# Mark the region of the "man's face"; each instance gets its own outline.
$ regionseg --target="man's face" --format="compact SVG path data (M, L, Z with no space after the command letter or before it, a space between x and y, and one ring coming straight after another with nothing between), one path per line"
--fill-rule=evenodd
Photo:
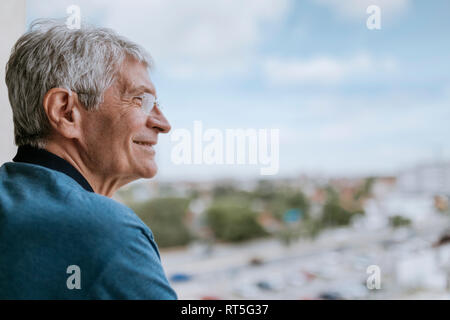
M157 171L154 146L157 142L159 133L167 133L170 129L170 125L160 110L155 106L148 116L139 106L140 98L135 98L147 93L156 96L154 85L150 80L146 66L132 59L126 59L122 66L119 78L104 94L104 100L98 111L83 112L85 116L82 123L87 158L83 161L93 166L92 170L106 177L132 181L139 178L152 178Z

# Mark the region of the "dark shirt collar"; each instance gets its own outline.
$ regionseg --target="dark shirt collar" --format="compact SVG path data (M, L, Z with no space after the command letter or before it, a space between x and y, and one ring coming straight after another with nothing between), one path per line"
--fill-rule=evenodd
M33 164L43 166L47 168L61 172L67 175L73 179L83 187L86 191L94 192L94 191L88 182L77 169L68 162L62 158L44 149L40 149L27 145L25 146L21 146L19 147L16 155L13 159L14 162L21 162Z

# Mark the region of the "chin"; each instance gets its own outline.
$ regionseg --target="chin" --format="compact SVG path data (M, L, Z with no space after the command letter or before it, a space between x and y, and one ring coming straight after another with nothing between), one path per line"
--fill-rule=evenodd
M150 164L152 165L147 166L142 170L140 175L141 177L142 178L149 179L154 177L157 173L158 169L156 164L154 163Z

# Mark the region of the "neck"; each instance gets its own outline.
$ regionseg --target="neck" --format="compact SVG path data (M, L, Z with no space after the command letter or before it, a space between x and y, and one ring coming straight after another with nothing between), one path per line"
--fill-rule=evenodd
M94 164L90 164L88 156L83 157L81 151L71 144L62 145L49 140L45 148L48 151L64 159L77 169L89 183L94 191L94 192L111 198L118 189L131 181L122 179L107 172L103 172L97 168Z

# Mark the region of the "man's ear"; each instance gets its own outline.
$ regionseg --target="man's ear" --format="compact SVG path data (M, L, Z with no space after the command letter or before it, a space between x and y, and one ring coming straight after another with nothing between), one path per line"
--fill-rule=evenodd
M43 106L50 124L55 131L67 138L74 138L79 136L81 128L80 125L81 115L79 111L80 104L76 98L76 94L65 88L51 88L45 95L43 101Z

